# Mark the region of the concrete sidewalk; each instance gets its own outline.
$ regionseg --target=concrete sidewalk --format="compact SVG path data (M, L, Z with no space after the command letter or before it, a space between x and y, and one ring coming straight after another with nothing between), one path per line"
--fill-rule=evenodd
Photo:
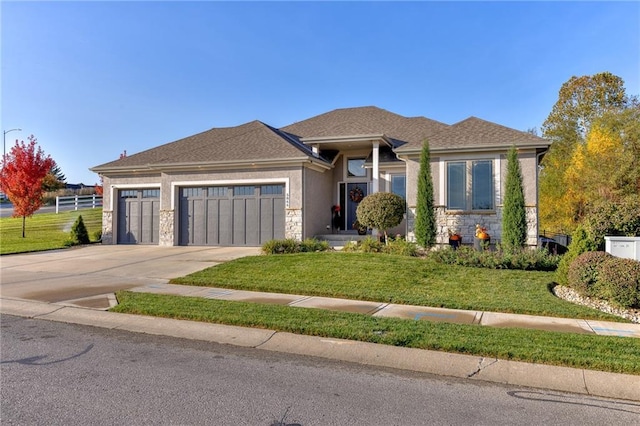
M224 300L285 305L295 307L314 308L373 315L380 317L391 317L463 324L474 324L484 326L536 329L550 331L640 338L640 324L624 323L538 316L492 312L472 311L428 307L321 297L248 291L219 288L164 284L151 284L132 288L128 291L138 292L187 296Z
M391 346L364 342L300 335L270 330L248 328L173 319L114 313L102 310L20 299L1 297L0 302L0 313L17 316L135 332L235 345L273 351L318 357L375 366L392 368L516 386L522 386L611 398L640 401L640 376L528 363L476 356ZM168 286L165 291L189 291L185 289ZM163 289L150 287L157 293ZM309 303L310 297L300 301ZM272 300L277 300L277 296L271 294ZM189 287L194 291L203 288ZM238 291L235 297L241 297Z

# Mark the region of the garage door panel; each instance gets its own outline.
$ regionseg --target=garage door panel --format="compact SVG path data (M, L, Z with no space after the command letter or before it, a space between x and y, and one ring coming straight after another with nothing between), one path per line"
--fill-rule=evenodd
M220 236L219 240L219 244L224 246L233 244L232 236L233 222L233 218L232 203L230 199L221 199L219 203L219 218L220 222L219 227Z
M191 221L190 228L195 231L191 233L192 237L190 242L195 245L205 245L206 241L206 213L204 209L205 204L203 199L194 199L191 203L190 211ZM196 230L201 230L200 232L196 232Z
M245 233L244 243L245 245L254 246L260 245L260 219L259 200L255 198L250 198L245 200Z
M159 239L159 199L155 197L148 197L142 198L143 190L122 190L119 195L118 210L118 235L117 242L120 244L157 244Z
M221 245L258 246L267 241L274 238L284 238L285 207L284 192L284 187L279 188L274 192L272 187L266 196L260 196L260 187L250 186L237 186L233 187L209 187L202 190L194 188L183 188L181 192L180 209L180 244L201 245ZM185 217L193 217L197 218L188 226L183 224ZM189 238L185 238L186 235L193 235ZM188 203L184 200L194 201Z
M218 245L220 240L219 235L219 227L220 223L219 216L219 208L220 200L216 199L211 199L206 201L207 205L206 212L206 236L207 234L206 243L208 245Z

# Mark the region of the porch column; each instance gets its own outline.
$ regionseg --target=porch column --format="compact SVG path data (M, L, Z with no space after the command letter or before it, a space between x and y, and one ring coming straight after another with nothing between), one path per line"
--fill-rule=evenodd
M372 174L373 172L372 181L372 193L376 193L379 192L379 142L375 141L377 142L373 142L373 167Z

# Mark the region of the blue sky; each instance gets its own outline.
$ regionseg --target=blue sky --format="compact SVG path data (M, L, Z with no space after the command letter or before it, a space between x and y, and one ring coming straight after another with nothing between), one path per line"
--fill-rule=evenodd
M235 126L256 119L278 128L337 108L374 105L405 116L424 116L450 124L475 116L521 130L540 126L556 101L559 87L573 75L590 75L607 70L623 78L628 94L640 94L640 2L178 2L1 2L1 129L23 128L6 135L8 147L34 133L44 151L59 164L69 183L95 184L99 177L87 169L118 158L124 150L131 154L215 127Z

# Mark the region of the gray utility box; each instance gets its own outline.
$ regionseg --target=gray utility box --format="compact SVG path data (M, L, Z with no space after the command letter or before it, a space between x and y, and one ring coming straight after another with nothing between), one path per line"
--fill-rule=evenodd
M605 248L606 252L616 257L632 259L640 261L640 237L609 236L605 236Z

